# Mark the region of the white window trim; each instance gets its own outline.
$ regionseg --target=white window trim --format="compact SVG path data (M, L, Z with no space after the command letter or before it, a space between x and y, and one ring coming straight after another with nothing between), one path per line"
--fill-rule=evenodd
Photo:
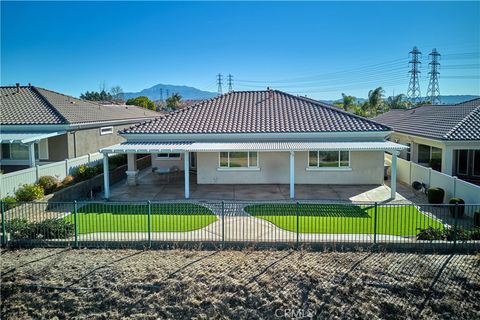
M227 153L228 157L227 161L228 165L228 167L221 167L220 162L221 164L221 153L223 152L218 152L218 164L217 171L260 171L259 161L260 162L259 156L259 152L257 151L234 151L237 152L247 152L247 162L248 167L235 167L231 168L230 165L230 153L232 152L223 151ZM250 166L250 152L254 152L257 153L257 165L255 166Z
M39 160L48 160L49 158L49 146L48 139L42 139L38 144L38 148ZM44 151L45 151L45 157L42 157L41 146L42 141L44 141L46 148Z
M320 167L319 164L319 158L318 160L320 150L315 151L316 150L310 150L316 152L317 152L317 165L315 166L310 166L309 159L309 153L310 151L307 152L307 164L306 171L352 171L351 164L351 151L347 150L339 150L338 153L338 166L336 167ZM348 151L348 166L344 167L340 167L340 152L346 152L344 151ZM329 150L325 150L321 150L322 151L329 152ZM335 150L330 150L331 151L337 151Z
M102 127L98 130L100 130L100 135L104 135L113 134L113 126L110 126L106 127ZM108 131L104 132L105 130L109 130Z
M160 153L156 153L155 155L155 159L161 161L172 161L181 160L181 153L169 152L171 153L166 152L162 152ZM168 154L168 157L159 157L159 154ZM178 157L170 157L171 154L178 154Z

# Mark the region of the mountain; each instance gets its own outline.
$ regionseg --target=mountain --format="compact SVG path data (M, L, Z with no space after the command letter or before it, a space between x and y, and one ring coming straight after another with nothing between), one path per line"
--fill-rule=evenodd
M474 99L479 98L480 96L474 95L440 95L440 99L442 104L455 104ZM339 99L335 100L321 100L326 103L332 104L336 102L342 102L342 99ZM357 99L357 103L362 103L368 99L360 98L355 98ZM420 100L423 101L427 101L430 99L427 97L421 97Z
M182 99L193 100L200 100L214 97L218 94L214 92L203 91L193 87L186 86L172 85L162 84L158 84L149 88L141 90L140 92L124 92L124 99L128 99L133 98L140 96L146 96L152 100L159 100L161 97L161 89L163 92L163 99L167 99L167 90L169 96L175 93L179 93L182 97Z

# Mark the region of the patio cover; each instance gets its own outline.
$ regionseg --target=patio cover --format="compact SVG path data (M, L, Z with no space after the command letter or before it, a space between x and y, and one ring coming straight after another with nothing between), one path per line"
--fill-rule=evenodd
M333 151L337 150L360 151L399 151L409 148L406 146L388 141L381 141L379 142L163 142L159 143L155 142L126 142L101 149L100 152L105 153L143 153L186 152L208 152L231 151L297 151L324 150Z
M51 137L60 135L65 133L65 131L61 132L0 132L0 143L8 143L10 144L15 143L20 143L24 144L33 142Z

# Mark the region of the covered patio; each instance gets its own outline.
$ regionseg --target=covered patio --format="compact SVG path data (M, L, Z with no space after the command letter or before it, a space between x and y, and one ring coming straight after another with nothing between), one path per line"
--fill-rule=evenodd
M138 173L138 181L136 185L128 185L125 180L111 186L110 200L117 201L177 200L184 200L184 174L175 174L170 177L160 176L152 172L151 168L146 168ZM190 173L189 181L190 199L195 200L257 201L268 200L290 200L289 184L216 184L204 185L196 183L196 173ZM296 195L296 200L314 200L358 202L391 202L391 190L388 183L384 185L313 185L299 184L295 185ZM398 183L395 202L412 202L421 203L425 202L423 194L414 193L411 187Z
M300 199L310 197L314 199L324 198L328 199L340 194L342 198L356 197L361 184L356 184L353 188L346 183L340 183L334 188L327 188L328 183L311 183L303 185L296 183L295 153L323 150L328 151L366 152L373 151L387 151L392 154L391 187L379 186L377 190L370 191L371 194L378 193L383 194L374 198L383 199L389 193L388 199L395 200L397 195L396 169L398 152L408 147L387 141L335 142L296 142L290 141L278 142L181 142L172 141L160 143L156 142L126 142L100 150L104 155L104 171L108 173L108 155L118 153L127 154L128 163L127 180L127 185L139 188L132 188L128 191L138 200L138 196L151 199L158 196L178 198L183 185L183 196L186 200L192 197L199 198L232 199L243 197L251 198L290 199ZM198 184L191 181L190 162L190 153L219 153L222 152L280 152L289 155L288 167L277 169L277 175L288 170L289 183L287 185L271 183L267 184L231 183L214 183ZM175 180L169 179L168 184L161 193L156 187L142 187L141 181L152 181L152 175L140 177L136 165L135 156L140 153L148 153L152 154L167 153L183 154L183 175L181 179L179 174L175 174ZM111 199L109 175L104 173L104 199ZM233 168L232 172L248 172L242 169ZM369 191L368 187L363 187L364 192ZM373 201L366 196L365 200ZM324 195L330 193L332 197ZM201 171L202 167L196 169Z

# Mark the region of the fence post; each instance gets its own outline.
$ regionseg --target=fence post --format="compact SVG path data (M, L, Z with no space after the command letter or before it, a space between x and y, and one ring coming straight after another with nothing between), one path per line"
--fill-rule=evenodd
M454 212L454 230L453 234L454 248L456 247L457 239L457 233L458 215L458 203L455 203Z
M68 159L65 159L65 176L68 176L69 174L69 168Z
M378 204L376 201L374 204L374 231L373 229L374 234L373 243L376 244L377 242L377 212Z
M148 203L148 210L147 221L148 239L148 248L151 248L151 202L150 200L146 203Z
M299 247L299 203L297 200L295 209L296 211L296 244L297 250Z
M6 247L7 241L6 235L5 216L5 212L4 201L0 200L1 215L2 231L2 238L1 245L3 248Z
M222 249L224 248L225 236L225 232L224 213L224 201L222 201L221 206L221 227L222 225L221 233Z
M75 199L74 204L74 232L75 244L75 248L79 248L78 239L78 231L77 214L78 209L77 202Z
M40 167L39 165L36 165L36 182L40 181L39 180L40 175L39 171Z

